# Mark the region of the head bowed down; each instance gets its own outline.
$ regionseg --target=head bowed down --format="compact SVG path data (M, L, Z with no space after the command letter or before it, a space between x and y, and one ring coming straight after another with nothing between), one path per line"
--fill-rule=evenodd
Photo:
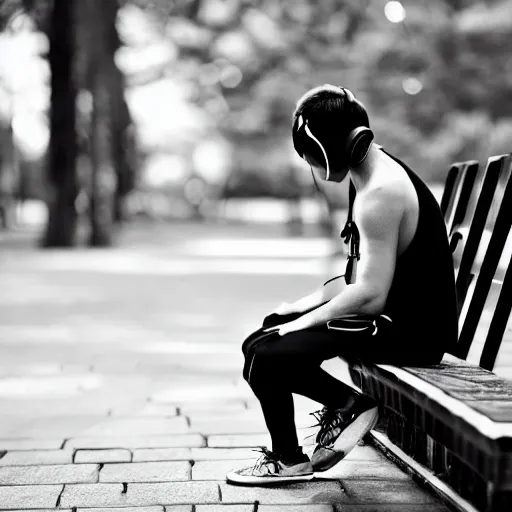
M292 134L294 147L299 156L309 162L324 168L326 172L326 180L330 179L338 170L356 167L362 163L368 155L374 136L369 126L368 115L364 106L360 101L356 99L351 91L340 86L325 84L307 91L299 100L293 116L294 120Z

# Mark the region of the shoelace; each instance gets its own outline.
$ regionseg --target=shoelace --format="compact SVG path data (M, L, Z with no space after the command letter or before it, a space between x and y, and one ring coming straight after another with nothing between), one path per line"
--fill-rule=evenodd
M263 466L267 466L267 470L268 474L274 474L278 472L279 467L278 463L279 459L279 456L265 447L261 446L252 450L258 452L262 454L257 460L253 467L252 471L259 471ZM269 466L272 465L272 471L269 471Z
M329 447L325 446L325 434L333 428L336 428L346 421L344 415L336 412L336 410L329 409L325 406L320 410L309 413L317 420L317 424L311 426L311 428L320 427L319 431L316 438L317 442L323 447L329 449ZM312 434L306 437L311 437L316 434Z

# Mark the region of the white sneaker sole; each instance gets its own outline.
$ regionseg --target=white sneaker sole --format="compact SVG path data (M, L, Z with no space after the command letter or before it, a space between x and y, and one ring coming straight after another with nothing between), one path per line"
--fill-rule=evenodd
M279 476L257 477L245 476L239 475L235 472L229 472L226 476L226 482L241 485L250 485L255 486L273 484L279 485L281 484L308 481L312 480L314 477L314 473L294 476Z
M373 429L377 423L378 419L378 406L364 412L352 423L344 430L336 440L333 445L329 446L329 457L326 457L322 468L316 469L315 476L318 472L321 477L321 473L331 468L345 457L369 431ZM312 462L314 466L314 460Z

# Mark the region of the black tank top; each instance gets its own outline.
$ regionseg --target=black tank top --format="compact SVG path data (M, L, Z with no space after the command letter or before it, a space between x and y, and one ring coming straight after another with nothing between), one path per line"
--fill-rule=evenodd
M394 276L383 313L393 319L393 336L386 343L399 344L400 352L403 357L404 364L425 363L433 364L441 360L443 353L453 351L458 337L458 329L455 284L453 263L444 220L438 202L428 187L408 166L385 150L380 149L401 166L406 172L416 191L419 204L419 216L415 235L406 250L397 258Z

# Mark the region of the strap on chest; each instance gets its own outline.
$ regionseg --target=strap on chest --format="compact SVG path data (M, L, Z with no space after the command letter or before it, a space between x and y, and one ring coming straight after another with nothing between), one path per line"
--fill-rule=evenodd
M359 246L360 244L360 235L356 224L353 219L353 208L356 195L356 190L352 181L350 181L349 190L349 200L347 220L343 229L340 234L341 238L344 238L344 243L349 245L345 275L345 280L346 284L351 284L355 282L356 278L356 272L357 262L360 258Z

